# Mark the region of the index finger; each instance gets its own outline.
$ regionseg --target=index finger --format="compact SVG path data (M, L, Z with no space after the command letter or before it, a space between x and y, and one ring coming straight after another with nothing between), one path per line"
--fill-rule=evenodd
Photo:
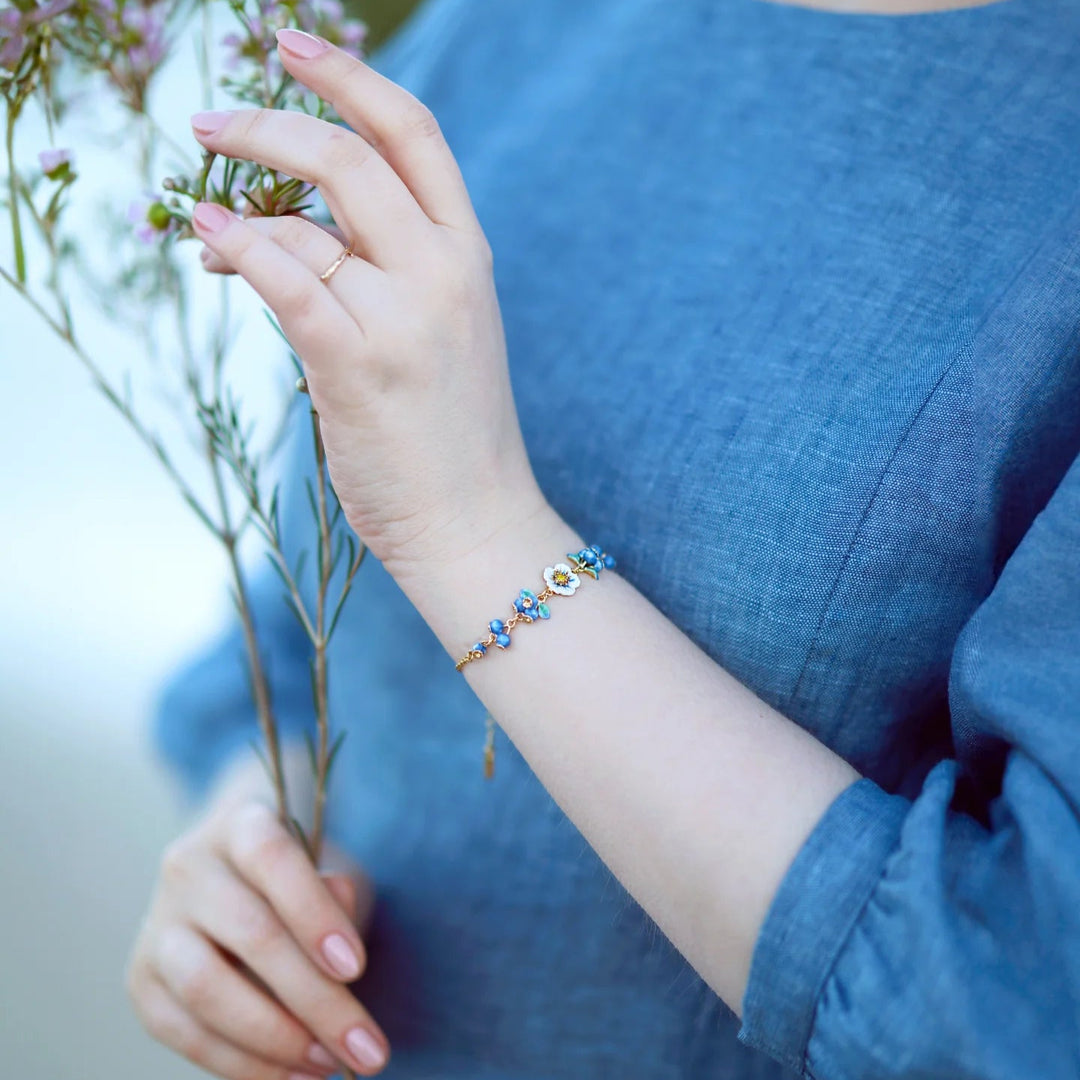
M265 898L297 942L322 970L336 980L350 982L358 978L366 965L366 953L358 932L296 839L285 829L269 806L257 801L234 811L225 831L223 854L239 874Z
M336 112L384 158L398 174L429 218L435 223L472 232L481 229L457 163L432 112L413 95L366 64L322 39L298 30L283 29L276 32L281 60L291 75L334 106Z

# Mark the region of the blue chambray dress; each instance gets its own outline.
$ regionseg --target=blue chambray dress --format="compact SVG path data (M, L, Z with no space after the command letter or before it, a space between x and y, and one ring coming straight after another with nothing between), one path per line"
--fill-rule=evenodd
M1080 453L1080 6L1065 0L1004 0L986 7L912 16L843 15L752 0L429 0L374 63L423 99L441 119L493 248L516 400L535 473L553 506L711 657L853 764L865 776L835 800L787 871L758 940L740 1022L707 987L612 876L500 732L494 780L482 779L483 708L429 629L378 563L368 558L333 646L333 721L349 731L332 784L332 833L373 875L378 891L368 970L355 988L393 1042L392 1080L748 1080L752 1078L1054 1080L1080 1076ZM231 627L164 688L154 742L196 796L254 733L239 639ZM292 740L311 722L305 645L269 576L255 590L282 721ZM293 544L305 520L303 423L299 425L285 517ZM557 619L543 627L557 668Z

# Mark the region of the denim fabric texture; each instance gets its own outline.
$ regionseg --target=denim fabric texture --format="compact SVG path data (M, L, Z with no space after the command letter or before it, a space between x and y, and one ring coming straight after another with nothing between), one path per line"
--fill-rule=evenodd
M373 875L379 894L366 973L356 989L394 1044L387 1078L716 1080L913 1078L1059 1080L1080 1076L1080 463L1080 111L1080 7L1068 0L1006 0L984 7L900 17L845 15L752 0L429 0L374 62L433 108L458 159L492 246L521 426L539 482L555 508L714 660L854 765L864 776L831 804L788 870L757 941L741 1022L708 988L603 865L500 732L494 780L481 778L484 710L417 612L374 558L366 560L333 647L333 722L348 731L331 791L331 832ZM154 728L157 745L196 797L255 733L238 633L231 627L169 682ZM280 714L290 740L310 724L305 644L269 576L255 586ZM304 423L299 423L285 502L288 541L296 545L306 520ZM540 568L523 566L508 601Z

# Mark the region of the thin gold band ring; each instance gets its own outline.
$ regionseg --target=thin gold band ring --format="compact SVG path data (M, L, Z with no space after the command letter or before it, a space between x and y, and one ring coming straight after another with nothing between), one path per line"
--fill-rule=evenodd
M326 284L332 276L345 261L349 257L355 255L351 245L344 247L344 249L327 269L319 275L319 280Z

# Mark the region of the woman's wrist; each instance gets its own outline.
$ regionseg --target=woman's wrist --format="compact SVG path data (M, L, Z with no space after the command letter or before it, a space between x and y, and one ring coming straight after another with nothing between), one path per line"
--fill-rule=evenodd
M529 513L513 517L501 527L480 536L475 544L454 558L430 561L398 576L396 580L455 662L488 633L489 623L495 619L508 620L514 613L513 603L522 588L538 593L544 588L543 570L592 542L603 542L603 538L584 540L545 500ZM560 604L578 601L578 596L553 598L549 603L552 620L536 620L536 625L518 625L512 632L510 649L526 635L550 629L548 622L557 623ZM499 657L487 657L484 662L497 662Z

